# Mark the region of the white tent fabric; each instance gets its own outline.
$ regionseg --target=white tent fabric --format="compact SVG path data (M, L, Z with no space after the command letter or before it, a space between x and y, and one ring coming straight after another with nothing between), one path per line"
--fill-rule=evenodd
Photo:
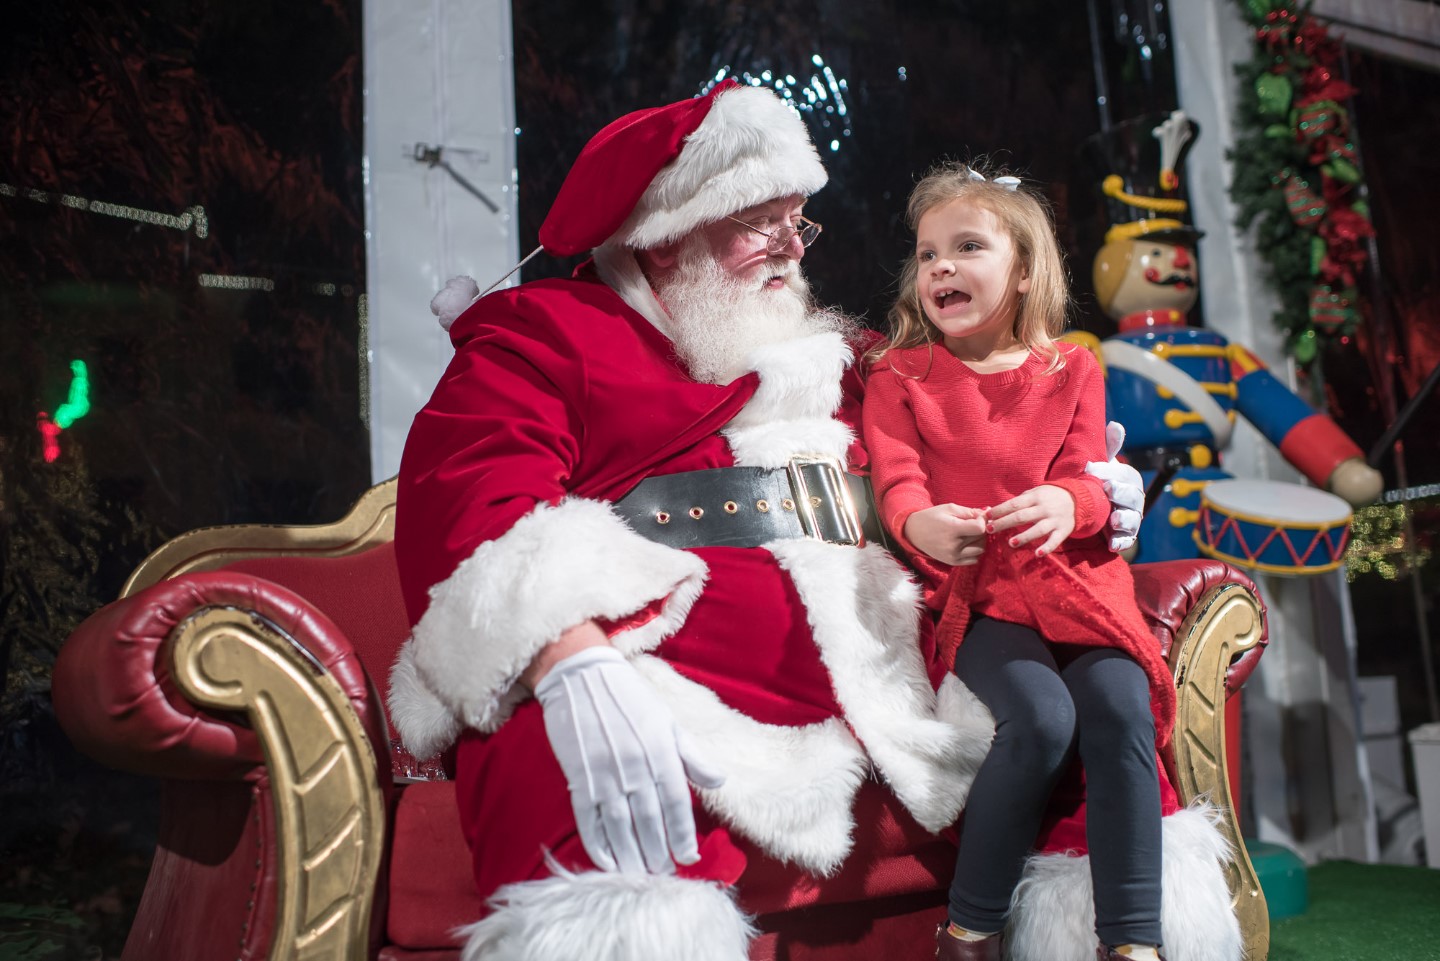
M426 305L452 275L491 279L501 276L517 261L516 141L510 0L366 0L364 7L365 121L365 192L367 253L367 308L362 317L362 372L367 383L365 416L370 427L372 479L378 482L395 474L411 420L429 396L452 352L447 336Z
M1269 609L1270 648L1244 693L1245 773L1258 837L1296 849L1309 863L1334 857L1374 862L1379 854L1367 756L1358 731L1354 620L1343 570L1302 580L1254 574ZM1250 56L1254 37L1231 0L1190 0L1169 4L1180 107L1199 124L1201 133L1187 159L1185 171L1195 226L1206 233L1199 246L1204 325L1251 349L1293 390L1297 385L1293 361L1284 355L1282 336L1271 321L1277 298L1265 282L1253 235L1235 229L1236 209L1228 194L1232 170L1225 153L1234 147L1237 88L1233 64ZM1299 476L1252 426L1238 422L1224 463L1238 477L1300 482ZM1304 765L1289 763L1298 756L1307 759Z

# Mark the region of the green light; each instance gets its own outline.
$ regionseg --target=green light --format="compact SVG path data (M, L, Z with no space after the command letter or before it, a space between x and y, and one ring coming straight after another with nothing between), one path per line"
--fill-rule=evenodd
M53 419L55 424L62 429L67 429L77 420L85 416L90 411L88 370L84 361L76 359L70 363L72 378L66 402L58 406Z

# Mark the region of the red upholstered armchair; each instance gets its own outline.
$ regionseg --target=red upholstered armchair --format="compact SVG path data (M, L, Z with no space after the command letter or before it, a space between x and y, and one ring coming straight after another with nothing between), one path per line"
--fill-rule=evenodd
M416 779L418 765L392 745L379 687L407 630L392 548L394 481L372 488L342 522L318 527L245 526L196 530L163 545L134 572L119 599L87 619L64 646L54 672L54 703L62 725L80 748L105 763L164 779L158 851L123 957L127 960L373 959L427 961L459 958L452 929L480 914L450 782ZM1228 872L1251 961L1268 953L1268 927L1263 896L1240 839L1232 801L1225 703L1251 673L1266 641L1264 609L1249 578L1222 563L1182 561L1135 567L1140 603L1175 673L1179 705L1172 774L1183 801L1207 794L1225 815L1222 829L1238 853ZM762 929L751 956L782 961L924 957L943 907L954 854L949 842L925 833L873 782L860 790L856 828L878 840L834 877L797 890L778 863L757 859L742 882L744 904Z

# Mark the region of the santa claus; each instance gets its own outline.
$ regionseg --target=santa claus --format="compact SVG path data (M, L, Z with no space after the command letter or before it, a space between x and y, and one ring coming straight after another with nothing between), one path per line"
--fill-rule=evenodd
M988 712L939 664L911 574L878 542L862 476L868 464L856 428L863 385L855 360L873 335L813 301L797 266L821 229L802 210L827 177L800 118L768 90L723 83L701 97L625 116L595 135L577 160L540 232L543 247L556 254L594 253L572 279L535 281L472 301L474 286L452 285L434 303L457 353L410 432L400 473L395 546L414 632L391 673L390 708L407 748L422 757L454 745L459 808L488 915L466 930L466 960L567 961L745 960L753 931L734 894L760 856L824 877L852 855L855 793L867 776L881 779L918 824L934 833L955 822L994 731ZM1055 961L1054 938L1094 951L1083 899L1064 896L1075 875L1043 870L1022 887L1019 921L1012 956ZM1196 851L1220 906L1166 903L1205 933L1203 954L1170 942L1171 961L1237 957L1239 941L1216 851L1224 844L1198 813ZM1121 468L1112 486L1122 507L1140 496ZM1212 951L1211 933L1232 930L1233 953ZM1120 540L1139 519L1122 509Z

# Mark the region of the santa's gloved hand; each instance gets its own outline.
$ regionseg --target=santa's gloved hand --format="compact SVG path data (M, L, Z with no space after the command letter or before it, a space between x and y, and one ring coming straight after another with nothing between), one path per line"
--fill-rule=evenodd
M1118 553L1127 549L1135 543L1142 519L1145 495L1141 475L1132 466L1118 462L1115 458L1123 446L1125 435L1124 427L1117 422L1108 422L1106 429L1106 449L1108 460L1104 462L1089 462L1084 471L1104 481L1104 489L1112 504L1109 545L1111 550Z
M604 871L673 873L675 863L692 864L700 859L687 777L703 788L720 787L725 778L705 763L655 692L613 646L590 647L560 661L537 683L534 693L542 706L547 737L567 779L582 844L592 861Z

